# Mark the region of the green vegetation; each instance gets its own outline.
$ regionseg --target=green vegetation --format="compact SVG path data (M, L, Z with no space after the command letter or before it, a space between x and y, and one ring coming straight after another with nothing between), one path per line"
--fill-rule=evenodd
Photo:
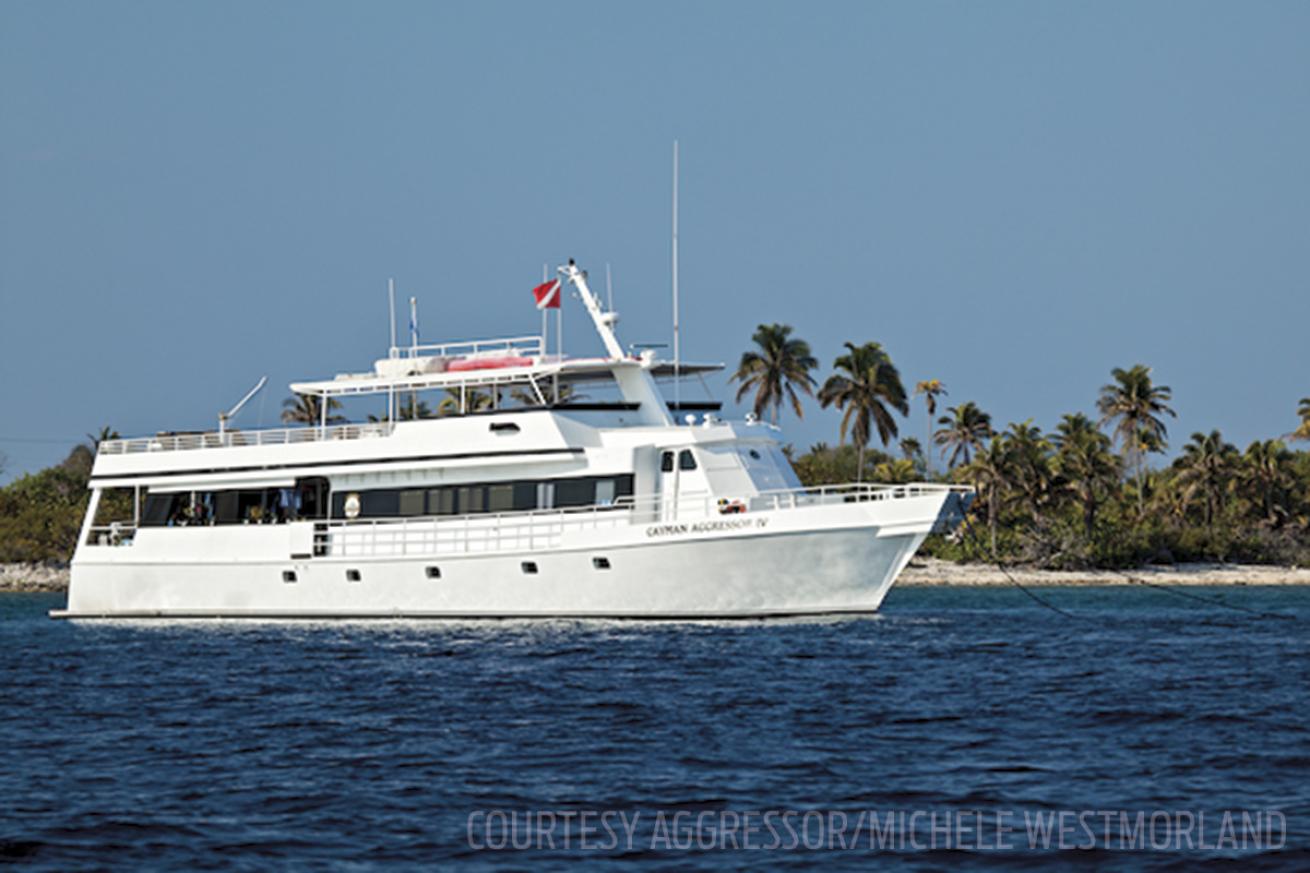
M1129 567L1151 562L1198 561L1310 564L1310 451L1292 451L1278 438L1254 442L1242 453L1218 432L1196 433L1171 465L1151 470L1146 457L1168 448L1165 418L1174 417L1171 388L1153 383L1150 367L1116 368L1098 396L1096 421L1081 412L1066 414L1050 434L1026 420L997 431L990 416L970 400L946 409L930 436L947 469L936 475L918 440L901 440L901 458L867 446L874 424L884 448L898 432L892 412L909 413L900 377L881 345L848 343L817 399L844 410L837 448L821 442L803 454L787 449L800 479L806 486L869 480L897 484L926 479L973 486L977 491L967 527L948 538L932 537L924 547L928 553L951 560L1019 562L1053 568ZM945 387L936 379L917 382L914 395L924 395L930 422ZM1310 397L1299 402L1300 426L1286 437L1310 441Z
M908 436L886 452L900 433L897 417L910 414L909 398L891 357L879 343L849 343L816 393L818 361L788 325L760 325L731 380L739 382L738 399L751 393L754 412L776 422L785 406L803 416L802 394L841 412L838 446L818 443L801 455L790 445L785 450L806 485L872 481L894 484L928 480L971 485L978 491L966 528L949 537L931 537L926 552L950 560L1023 562L1050 568L1127 567L1150 562L1199 561L1310 564L1310 451L1294 451L1285 441L1310 441L1310 397L1298 400L1294 431L1252 443L1242 452L1217 430L1194 434L1171 465L1152 470L1147 457L1166 450L1172 391L1154 382L1149 367L1116 368L1096 399L1097 420L1081 412L1067 413L1049 434L1027 420L998 428L989 414L967 399L936 414L946 387L937 379L916 382L913 396L923 396L929 424L927 444ZM56 466L20 478L0 490L0 562L68 560L76 540L88 498L86 486L98 444L119 434L104 427ZM289 423L318 423L318 398L296 396L284 403L283 419ZM102 501L102 516L131 517L131 497L110 493ZM428 418L435 414L412 396L400 400L400 419ZM473 391L467 399L472 410L492 407L492 395ZM448 395L434 413L448 415L458 409L458 395ZM334 401L328 408L330 422L340 421ZM883 448L869 448L875 433ZM934 454L945 468L934 471Z

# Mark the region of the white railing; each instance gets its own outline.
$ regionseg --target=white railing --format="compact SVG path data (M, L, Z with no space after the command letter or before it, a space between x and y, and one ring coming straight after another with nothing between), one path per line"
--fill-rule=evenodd
M286 428L246 431L241 429L223 432L164 434L149 437L100 441L99 454L128 454L230 447L293 444L337 440L350 440L388 436L393 430L393 425L386 422Z
M903 499L941 493L970 494L972 488L933 484L886 485L848 484L770 491L739 499L698 492L667 500L657 496L643 499L622 498L611 504L583 507L453 516L316 521L313 550L316 557L367 557L458 554L557 549L566 531L613 529L638 524L674 523L727 517L743 513L783 511L849 503ZM130 522L116 522L110 525L90 528L89 545L131 545L137 528Z
M635 524L653 524L715 519L743 513L792 510L828 505L909 498L944 493L971 493L968 487L931 484L895 485L850 484L771 491L739 499L713 495L706 492L682 495L672 501L656 497L639 499L623 498L613 504L573 509L555 509L445 517L422 517L319 522L315 537L316 556L355 557L461 554L558 548L565 531L623 528Z
M541 335L515 337L410 346L397 346L390 349L389 357L394 358L425 357L459 357L496 352L507 353L525 357L538 357L544 355L544 343Z
M87 545L116 546L128 546L132 545L137 528L133 522L123 521L102 525L92 526L89 530Z

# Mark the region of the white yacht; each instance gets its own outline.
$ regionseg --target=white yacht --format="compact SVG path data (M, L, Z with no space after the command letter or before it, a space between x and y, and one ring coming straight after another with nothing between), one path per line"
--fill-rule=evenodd
M571 260L559 273L575 289L606 349L605 357L575 358L546 353L546 336L393 348L370 372L290 385L293 393L314 399L321 420L301 427L247 431L232 429L222 417L218 431L102 441L90 480L91 498L72 565L67 607L55 617L296 617L578 617L714 619L875 611L926 535L956 522L971 496L967 489L934 484L801 487L779 444L777 428L749 417L741 423L719 420L717 402L667 402L659 385L722 369L722 365L660 362L652 351L626 354L615 334L616 314L604 310ZM376 422L337 424L329 417L335 401L372 395L388 410ZM444 397L439 417L415 418L416 398Z

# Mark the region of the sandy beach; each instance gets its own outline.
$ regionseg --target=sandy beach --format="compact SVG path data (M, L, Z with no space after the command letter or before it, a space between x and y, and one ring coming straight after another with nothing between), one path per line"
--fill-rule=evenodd
M1190 585L1310 585L1310 569L1260 565L1218 564L1181 564L1176 566L1142 568L1121 572L1104 570L1056 571L1017 567L1006 568L1010 575L1021 584L1035 586L1134 585L1129 577L1157 584ZM915 559L897 580L898 585L927 586L1003 586L1012 583L995 565L958 564L930 559ZM67 590L69 574L68 566L47 564L2 564L0 568L0 592L53 592Z
M1192 585L1310 585L1310 569L1263 565L1219 564L1180 564L1169 566L1154 566L1123 571L1099 570L1059 571L1007 566L1007 573L1023 585L1048 586L1125 585L1134 584L1129 577L1157 584ZM931 559L915 559L898 578L898 585L930 586L935 585L968 586L1009 585L1010 581L997 566L982 564L958 564Z

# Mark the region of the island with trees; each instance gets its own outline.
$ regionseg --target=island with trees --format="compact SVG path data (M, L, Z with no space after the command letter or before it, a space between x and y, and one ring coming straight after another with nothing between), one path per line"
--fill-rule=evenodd
M1070 411L1048 432L1028 420L1001 423L970 399L952 397L943 379L921 379L910 389L880 342L845 342L827 373L807 343L786 324L760 324L730 377L738 400L762 420L777 425L787 413L802 418L809 401L840 413L834 444L819 442L802 451L791 444L784 448L803 484L813 486L857 481L899 484L924 480L970 485L978 492L964 525L951 535L931 537L922 550L931 557L956 563L1087 571L1200 562L1310 567L1310 396L1289 405L1288 430L1238 448L1215 429L1193 433L1170 463L1151 463L1170 446L1173 393L1143 364L1113 369L1086 409ZM55 466L19 477L0 490L0 564L59 565L70 558L88 498L87 483L99 441L119 437L111 428L102 428ZM296 396L284 402L283 418L286 423L318 423L322 412L315 397ZM442 401L435 411L409 397L399 407L398 416L407 420L455 413L458 401ZM469 398L471 408L492 407L493 397ZM342 420L332 405L328 420Z

